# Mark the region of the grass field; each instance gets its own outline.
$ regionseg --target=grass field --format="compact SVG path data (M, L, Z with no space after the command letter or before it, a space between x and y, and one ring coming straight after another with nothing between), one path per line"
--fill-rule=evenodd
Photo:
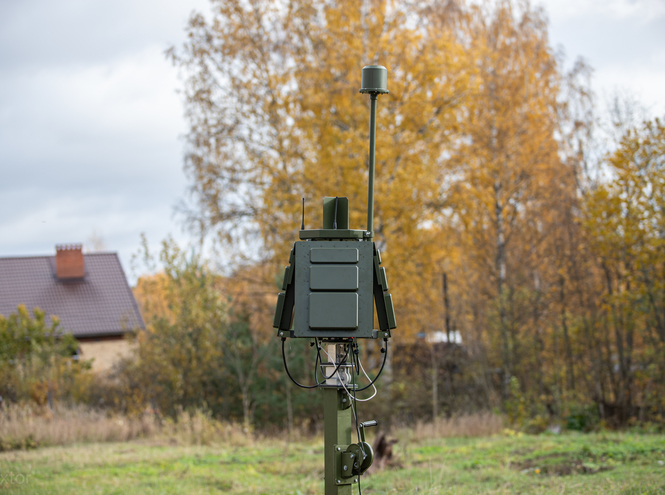
M665 436L622 433L601 433L528 436L507 435L479 438L451 438L415 441L403 437L395 447L396 465L362 478L362 494L471 494L482 493L623 494L665 494ZM97 443L0 453L0 491L21 494L219 494L287 494L294 495L323 494L323 443L314 441L288 443L277 440L252 440L240 445L194 446L171 445L168 441L137 440L123 443Z

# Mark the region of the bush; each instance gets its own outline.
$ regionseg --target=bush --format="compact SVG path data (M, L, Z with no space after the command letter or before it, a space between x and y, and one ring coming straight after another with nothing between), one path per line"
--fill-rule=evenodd
M39 308L34 308L32 317L24 305L19 305L16 312L6 317L0 315L0 402L12 402L31 401L40 406L52 405L56 399L80 400L85 394L90 381L90 362L75 359L78 343L71 334L60 331L58 319L54 316L51 325L47 325L45 315Z
M565 418L566 423L566 427L568 430L589 432L596 428L600 422L600 418L597 406L592 404L586 405L575 404L569 407L568 413Z

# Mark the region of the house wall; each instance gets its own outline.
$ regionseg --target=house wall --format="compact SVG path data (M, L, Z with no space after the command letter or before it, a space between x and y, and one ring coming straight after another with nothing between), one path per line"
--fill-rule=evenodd
M114 364L124 357L129 357L131 350L131 346L128 341L121 337L120 338L91 340L80 341L81 358L85 360L94 359L92 369L97 372L101 372L110 370Z

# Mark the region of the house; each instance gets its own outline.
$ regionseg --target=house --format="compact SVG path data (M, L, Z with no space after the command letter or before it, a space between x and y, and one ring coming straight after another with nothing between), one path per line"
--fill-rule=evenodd
M50 325L52 315L59 318L61 330L72 333L80 343L80 350L82 359L93 359L93 369L97 371L108 370L120 358L129 354L129 345L123 336L131 330L144 328L143 320L116 253L101 253L83 254L81 244L56 246L56 256L0 257L0 314L7 316L16 311L18 305L23 304L31 311L36 307L44 311Z

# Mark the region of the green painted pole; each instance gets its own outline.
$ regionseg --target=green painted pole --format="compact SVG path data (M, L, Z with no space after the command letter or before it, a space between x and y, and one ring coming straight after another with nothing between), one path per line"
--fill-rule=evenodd
M349 479L342 480L336 470L335 456L338 455L337 446L345 446L340 450L345 450L346 446L351 445L352 427L352 410L350 406L350 399L343 389L333 388L324 388L324 430L325 444L324 448L325 454L325 495L352 495L352 486Z
M374 205L374 192L375 170L376 120L376 114L378 94L376 93L371 93L370 96L371 105L370 126L369 161L369 173L368 196L367 227L366 231L370 233L370 240L374 237L373 225Z

